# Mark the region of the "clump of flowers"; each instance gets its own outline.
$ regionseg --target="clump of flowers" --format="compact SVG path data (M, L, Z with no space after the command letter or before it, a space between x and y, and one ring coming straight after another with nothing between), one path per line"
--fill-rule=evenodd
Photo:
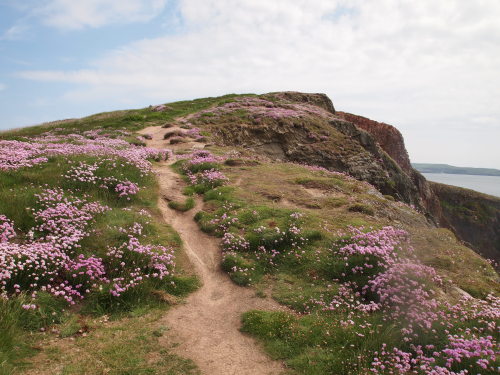
M130 200L132 195L136 195L139 191L139 189L138 185L132 182L128 181L123 181L125 182L121 182L116 185L115 190L118 194L119 197L123 197L127 199L128 200Z
M446 374L450 375L479 373L483 370L487 373L495 370L496 356L500 354L494 335L498 330L497 323L500 313L500 300L490 295L484 302L471 297L465 298L453 306L438 297L437 289L444 285L444 281L439 277L434 269L419 262L408 243L407 232L391 227L385 227L379 230L366 230L362 228L350 228L348 234L338 241L331 251L340 264L336 272L341 283L338 294L329 302L320 299L312 301L326 311L344 311L352 320L377 311L382 312L384 319L398 329L402 337L401 347L389 347L385 344L374 355L370 370L373 374ZM420 344L429 337L433 338L437 345ZM445 340L439 337L445 332Z
M208 151L202 150L198 150L186 156L183 166L184 173L188 176L191 185L204 185L211 189L225 184L228 180L224 174L218 170L220 162L225 159L214 155Z
M0 243L5 242L7 242L13 238L17 236L15 231L13 222L10 220L4 215L0 215Z
M110 286L111 284L110 292L113 296L118 297L128 290L138 286L145 280L151 278L162 280L167 277L172 275L175 264L174 249L156 245L142 245L138 239L132 235L129 235L129 240L118 247L110 247L107 252L110 264Z
M90 234L86 229L92 221L95 215L100 214L110 209L109 208L97 202L90 202L66 193L61 189L56 188L52 189L46 189L36 196L38 200L39 209L32 209L33 215L38 224L33 231L40 233L44 241L51 243L54 247L69 250L79 247L79 242Z
M36 292L39 290L47 291L55 295L64 297L70 303L74 303L74 297L81 298L81 294L73 287L66 282L61 277L61 271L65 270L67 263L70 259L66 253L52 244L43 242L37 243L20 244L4 242L0 244L0 292L3 298L8 298L9 294L18 294L23 291L32 293L32 297L36 297Z
M210 187L210 188L214 188L222 185L228 181L227 177L221 172L214 169L204 170L196 174L191 173L187 171L187 175L191 184L194 185L203 184Z
M22 168L30 168L48 162L50 156L65 156L80 155L117 158L123 160L139 169L145 174L151 172L151 164L148 159L159 160L164 160L169 156L167 151L133 145L121 138L111 138L97 131L86 132L82 135L78 134L58 135L48 132L36 138L24 141L12 141L0 140L0 171L15 170ZM124 132L121 136L129 136L129 132Z
M256 124L260 122L259 120L265 118L277 119L286 118L306 118L312 116L317 116L325 118L329 118L333 115L325 110L317 106L305 103L287 103L286 99L279 102L275 102L261 98L253 97L236 98L233 102L228 103L212 108L198 112L195 117L201 118L214 117L238 111L244 111L256 120Z
M216 164L221 162L225 159L214 155L210 152L205 150L198 150L186 156L186 161L185 168L192 170L193 166L197 166L207 164Z

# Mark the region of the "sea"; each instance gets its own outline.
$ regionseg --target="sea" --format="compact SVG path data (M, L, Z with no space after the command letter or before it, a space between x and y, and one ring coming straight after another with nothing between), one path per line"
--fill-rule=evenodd
M462 187L498 197L500 197L500 176L492 176L470 175L457 174L435 173L422 173L425 177L428 180L440 183Z

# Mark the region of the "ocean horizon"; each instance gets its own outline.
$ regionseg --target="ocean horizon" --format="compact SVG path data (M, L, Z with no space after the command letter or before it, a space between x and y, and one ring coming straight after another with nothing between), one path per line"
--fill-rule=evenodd
M427 180L440 183L471 189L482 193L492 195L500 198L500 176L492 176L472 175L458 174L436 173L422 173Z

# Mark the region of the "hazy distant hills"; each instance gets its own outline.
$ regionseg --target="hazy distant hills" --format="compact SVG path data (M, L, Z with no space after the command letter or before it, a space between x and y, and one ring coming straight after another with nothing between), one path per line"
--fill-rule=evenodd
M418 163L417 163L412 163L412 166L417 170L422 173L437 173L460 174L474 175L493 176L500 176L500 170L496 169L484 168L458 167L445 164Z

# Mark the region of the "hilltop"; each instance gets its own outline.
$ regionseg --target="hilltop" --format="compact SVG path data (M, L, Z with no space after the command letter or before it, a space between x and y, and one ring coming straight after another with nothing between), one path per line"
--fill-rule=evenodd
M491 264L457 238L479 220L478 232L498 227L497 209L478 195L473 206L463 204L471 200L458 189L452 201L446 187L431 184L411 166L401 134L393 126L337 110L325 94L282 93L235 95L164 104L142 109L113 112L2 133L0 137L0 249L9 272L2 274L0 334L5 338L0 347L2 371L32 374L70 373L207 374L237 373L246 374L389 374L435 374L496 373L498 333L496 320L500 313L498 276ZM492 246L477 236L469 237L470 246ZM463 223L462 207L467 207L468 225ZM487 236L493 238L499 234L493 230Z

